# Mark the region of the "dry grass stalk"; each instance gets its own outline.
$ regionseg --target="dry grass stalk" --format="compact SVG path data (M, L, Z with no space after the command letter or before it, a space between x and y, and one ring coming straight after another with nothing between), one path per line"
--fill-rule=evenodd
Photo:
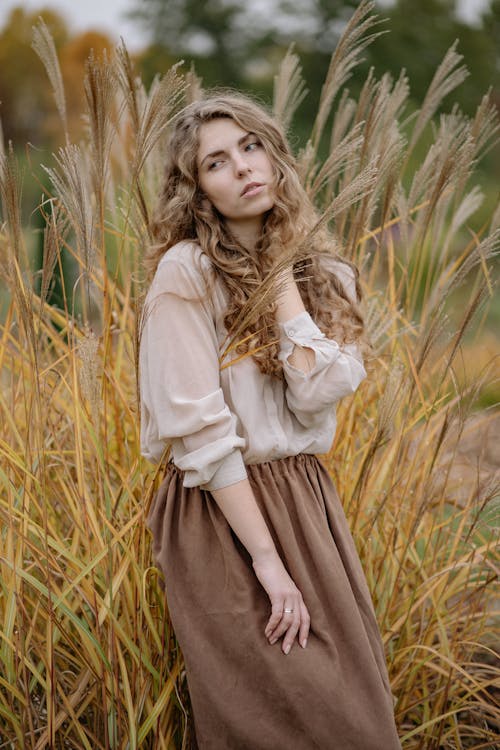
M418 141L426 126L431 120L445 96L462 83L468 75L468 71L464 65L459 65L463 58L463 56L456 52L457 42L455 42L446 54L442 62L436 71L425 97L414 127L410 144L410 151Z
M54 272L58 261L59 253L59 245L60 239L65 237L65 233L66 221L64 217L61 220L61 214L57 207L51 202L49 202L50 210L48 216L46 212L46 205L43 205L44 214L46 219L46 224L44 232L42 272L40 295L41 308L46 301Z
M86 155L79 146L71 144L69 146L61 148L55 157L56 167L45 169L50 178L57 199L64 208L69 221L76 236L77 257L81 259L82 267L89 276L93 272L98 249L95 229L94 208L92 204L92 192Z
M61 70L55 47L54 41L48 28L42 18L39 18L38 24L33 29L33 36L32 47L43 63L52 86L57 109L62 122L66 141L69 142L69 137L66 106L66 101Z
M317 115L311 132L311 142L316 153L336 95L349 78L354 68L361 62L361 52L383 32L366 33L377 24L376 16L370 15L375 3L367 0L362 0L353 14L333 54L322 91Z
M21 230L21 178L16 158L14 154L12 144L9 144L8 153L3 152L0 156L0 196L4 223L9 234L11 252L18 263L26 261L26 251L23 234ZM6 257L7 265L10 265L10 259Z
M302 77L299 59L297 55L293 53L293 45L291 45L282 61L278 75L274 79L273 111L276 117L280 120L285 131L289 128L294 114L308 93L304 81Z
M86 63L86 73L84 81L84 89L87 108L87 123L89 131L88 141L93 157L91 161L95 195L98 201L98 215L101 216L103 209L102 201L108 175L111 147L115 131L114 127L116 75L115 67L107 61L105 53L103 61L97 61L92 51Z

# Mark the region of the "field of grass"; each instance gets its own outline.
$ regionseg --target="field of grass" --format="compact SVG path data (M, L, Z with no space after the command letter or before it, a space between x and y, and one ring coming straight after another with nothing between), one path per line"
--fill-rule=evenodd
M182 659L172 631L158 572L153 568L145 516L162 474L140 457L137 379L138 320L143 292L141 254L148 241L149 214L161 178L162 148L170 117L185 100L196 96L198 80L174 69L145 92L122 47L108 63L89 60L86 83L87 137L75 146L65 128L64 94L50 38L42 24L35 32L36 47L45 64L61 118L65 142L48 174L50 188L38 205L45 219L42 268L34 269L20 215L20 182L14 154L3 153L0 162L0 273L4 315L0 327L0 749L171 750L185 747L187 700ZM499 132L494 107L485 97L472 121L455 110L432 121L440 100L464 79L461 60L453 49L448 53L419 112L406 122L407 81L370 78L357 102L345 94L345 83L371 33L370 3L361 3L333 58L308 146L297 156L303 180L344 249L361 268L373 354L368 380L340 407L338 434L326 461L339 488L375 602L387 655L398 727L404 750L497 748L500 725L498 654L498 470L491 444L498 434L498 364L495 337L484 347L481 322L493 293L493 268L500 241L500 210L493 211L478 232L468 228L482 201L475 167ZM289 123L301 92L299 60L288 54L276 79L275 112ZM409 175L407 167L423 133L433 127L432 142L418 169ZM327 138L330 156L320 164L316 155ZM326 132L332 106L335 112L332 132ZM74 269L62 284L62 267Z

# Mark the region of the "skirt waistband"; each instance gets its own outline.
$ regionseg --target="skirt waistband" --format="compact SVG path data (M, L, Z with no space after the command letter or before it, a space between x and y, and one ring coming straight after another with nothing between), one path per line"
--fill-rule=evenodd
M276 470L283 470L292 469L292 467L322 465L316 454L300 453L299 454L273 459L267 461L251 463L244 463L249 475L263 471L267 469ZM181 469L174 463L171 457L166 466L167 470L176 474L182 478L186 472Z

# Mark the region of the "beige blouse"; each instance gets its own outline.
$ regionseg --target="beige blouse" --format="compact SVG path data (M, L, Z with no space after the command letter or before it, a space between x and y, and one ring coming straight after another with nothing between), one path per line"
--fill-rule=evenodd
M148 459L158 463L167 444L171 444L173 462L185 472L183 484L213 490L228 486L247 477L245 465L306 453L326 453L330 448L336 428L335 404L344 396L354 392L366 374L357 347L352 344L341 347L322 333L306 311L280 325L280 359L283 363L285 380L261 373L251 356L220 370L219 353L227 333L223 323L226 295L222 282L218 281L211 299L206 296L203 271L210 267L210 260L193 241L184 241L169 249L161 260L145 301L140 350L141 427L141 452ZM307 373L294 367L287 361L296 344L313 349L316 365ZM354 279L350 267L331 258L332 267L350 295L355 296Z

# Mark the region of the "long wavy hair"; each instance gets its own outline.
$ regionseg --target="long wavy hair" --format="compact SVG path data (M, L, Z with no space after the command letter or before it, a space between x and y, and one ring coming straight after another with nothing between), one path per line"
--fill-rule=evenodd
M223 321L230 335L240 313L273 271L277 259L286 255L292 257L294 248L302 249L293 263L293 270L304 305L322 331L340 344L357 341L363 334L363 319L358 306L361 296L356 267L333 252L334 242L324 228L309 235L319 218L299 180L293 155L279 123L259 104L238 92L208 94L182 109L174 119L166 153L165 175L151 227L153 242L146 254L144 264L150 279L154 274L161 258L173 245L183 240L195 240L211 261L214 274L222 280L228 293L228 305ZM200 128L206 123L217 118L230 118L243 129L257 135L275 170L275 204L265 217L262 232L256 247L250 250L242 246L230 232L222 216L204 196L199 186L197 164ZM238 333L237 355L251 354L262 372L282 377L282 363L278 360L279 344L279 330L275 318L277 287L276 292L266 298L265 304L252 306L254 313ZM357 300L347 293L340 277L325 260L325 256L345 263L353 270ZM215 280L212 276L208 281L208 292ZM303 250L307 239L307 254Z

